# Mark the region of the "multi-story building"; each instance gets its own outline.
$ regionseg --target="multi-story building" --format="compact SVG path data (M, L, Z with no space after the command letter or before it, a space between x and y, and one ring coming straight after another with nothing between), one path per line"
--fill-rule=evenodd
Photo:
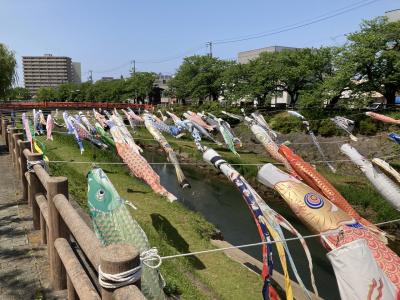
M400 21L400 9L394 9L396 10L392 10L385 12L385 16L387 17L389 22L393 22Z
M81 63L79 62L72 62L72 82L77 83L81 83Z
M291 50L298 49L293 47L277 46L271 46L269 47L261 48L247 51L241 52L238 53L238 63L245 64L249 62L254 59L258 58L261 53L266 52L270 52L270 53L283 51L284 50Z
M53 56L50 54L46 54L43 56L23 56L23 66L25 87L30 90L31 94L35 95L38 89L42 87L56 87L64 83L75 82L80 82L80 64L73 66L71 58L63 56Z

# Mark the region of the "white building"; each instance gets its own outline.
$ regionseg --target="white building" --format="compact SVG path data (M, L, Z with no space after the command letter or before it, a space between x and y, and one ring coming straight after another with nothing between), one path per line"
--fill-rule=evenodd
M387 17L389 22L393 22L400 21L400 9L394 9L396 10L392 10L385 12L385 16Z

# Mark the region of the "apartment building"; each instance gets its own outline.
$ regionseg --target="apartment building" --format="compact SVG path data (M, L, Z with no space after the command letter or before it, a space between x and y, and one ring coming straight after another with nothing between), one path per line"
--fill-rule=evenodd
M76 82L80 82L80 63L74 65L70 57L60 56L54 56L50 54L46 54L43 56L22 56L23 65L24 79L25 87L30 90L31 94L35 95L38 89L42 87L56 87L64 83Z

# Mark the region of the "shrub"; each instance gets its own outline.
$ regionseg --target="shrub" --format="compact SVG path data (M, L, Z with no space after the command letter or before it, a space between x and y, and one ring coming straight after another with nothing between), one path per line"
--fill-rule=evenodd
M301 120L295 117L290 115L286 112L282 112L284 113L279 113L275 115L271 118L269 123L272 129L273 129L281 133L286 134L292 132L299 132L303 130L303 125Z
M376 123L377 122L373 120L368 118L368 119L361 120L359 124L359 133L365 135L375 135L378 131L378 127Z
M329 137L337 135L340 135L341 133L335 125L330 119L326 119L319 122L319 123L317 131L318 131L318 134L324 137Z

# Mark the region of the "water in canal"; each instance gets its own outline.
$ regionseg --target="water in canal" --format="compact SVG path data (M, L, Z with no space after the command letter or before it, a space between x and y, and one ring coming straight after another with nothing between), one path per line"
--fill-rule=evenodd
M167 164L152 166L160 176L162 184L171 192L177 196L180 202L190 209L200 213L211 223L215 225L222 233L225 241L235 245L259 242L260 240L255 223L241 195L229 181L215 176L207 176L205 172L199 171L192 167L181 166L192 187L191 189L182 190L178 184L173 166ZM317 239L308 239L307 243L310 249L312 256L317 287L321 296L325 299L340 299L335 276L329 261L326 257L326 251ZM303 250L298 241L287 242L299 272L307 287L312 291L308 269L308 263ZM283 200L279 202L274 201L269 204L268 199L263 199L275 210L284 216L304 235L311 234L290 210ZM147 151L146 156L149 162L156 162L165 161L163 154ZM261 246L241 249L261 261ZM274 253L275 268L281 272L279 257Z

